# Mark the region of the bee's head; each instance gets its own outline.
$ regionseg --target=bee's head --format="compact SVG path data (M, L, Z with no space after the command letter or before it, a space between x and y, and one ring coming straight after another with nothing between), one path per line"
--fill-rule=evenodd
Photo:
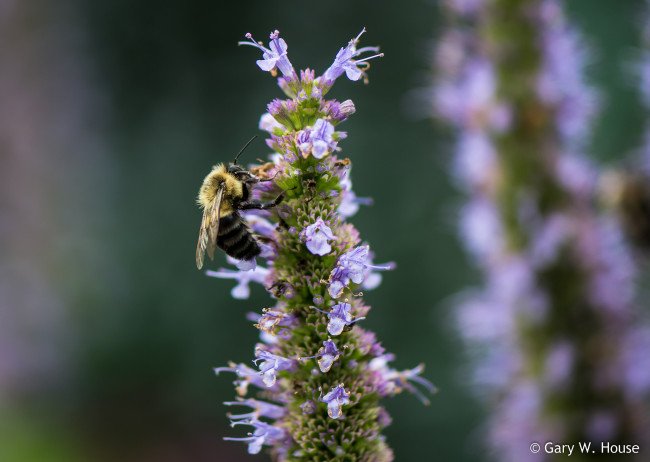
M227 165L226 169L228 173L235 175L236 175L241 172L245 172L245 171L241 166L234 164L227 164Z
M226 167L226 172L232 175L239 181L244 181L255 176L240 166L235 164L228 164Z

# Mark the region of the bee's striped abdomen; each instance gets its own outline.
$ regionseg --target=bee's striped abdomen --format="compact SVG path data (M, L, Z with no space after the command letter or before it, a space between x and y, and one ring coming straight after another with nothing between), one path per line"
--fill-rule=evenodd
M241 217L236 211L220 217L219 226L219 230L217 238L217 246L223 250L227 254L234 258L241 260L251 260L260 254L261 250L250 229Z

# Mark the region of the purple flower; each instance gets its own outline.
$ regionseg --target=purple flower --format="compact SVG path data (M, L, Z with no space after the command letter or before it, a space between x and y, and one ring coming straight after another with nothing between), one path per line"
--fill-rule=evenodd
M365 317L362 317L354 319L351 314L351 305L348 303L341 303L336 305L332 306L331 312L328 313L314 307L318 311L328 315L329 319L328 326L327 328L330 335L336 336L341 334L345 326L350 325L358 321L365 319Z
M229 367L225 367L215 368L214 371L217 375L224 371L236 373L240 380L236 380L235 383L237 392L241 397L247 394L249 383L263 389L267 387L259 373L259 372L243 364L239 364L229 363Z
M251 45L256 47L263 51L263 60L257 60L256 62L263 71L274 73L276 68L279 68L283 75L290 78L297 78L295 71L287 56L287 46L285 41L279 37L279 31L277 30L270 34L269 50L255 41L250 33L245 34L246 38L250 39L250 42L243 41L238 43L241 45Z
M343 190L343 198L338 208L338 214L347 218L356 214L359 208L359 205L372 205L372 198L357 197L353 190L349 174L347 174L340 180L340 185Z
M333 63L325 72L321 78L321 82L327 87L331 87L336 79L345 72L348 79L355 81L360 79L364 74L368 67L367 60L376 57L381 57L383 54L374 55L363 59L357 60L352 59L367 51L378 52L379 47L365 47L357 50L356 46L359 41L360 36L365 32L365 27L357 37L351 40L345 48L341 48L337 54Z
M338 132L336 140L334 137L335 129L330 122L323 119L318 119L310 129L304 131L298 135L298 141L300 145L300 149L306 157L310 152L315 158L320 159L324 157L330 152L336 149L337 145L337 140L345 137L347 135L343 132Z
M303 229L300 234L301 241L305 242L307 248L312 254L322 256L329 254L332 248L328 241L336 239L331 230L320 217L314 223Z
M301 404L300 407L304 415L310 415L314 413L316 409L316 407L313 401L309 400L308 400Z
M328 414L331 418L336 419L340 418L342 415L342 411L341 406L349 404L350 393L344 389L344 385L340 384L335 387L333 387L331 391L321 398L320 397L320 401L327 403L328 409Z
M351 282L355 284L361 284L368 273L367 269L388 270L393 268L394 264L380 265L371 265L369 258L369 245L364 245L356 248L345 253L339 257L336 267L332 271L329 278L329 294L334 298L340 297L344 290Z
M283 130L286 128L276 120L270 113L266 112L261 116L258 127L262 130L266 131L272 134L278 129Z
M335 125L347 119L351 115L355 113L355 108L354 104L350 99L340 103L334 100L330 100L328 101L321 101L319 112Z
M292 360L276 355L262 349L258 346L255 352L256 358L253 362L257 365L259 360L263 362L258 366L262 375L262 379L266 387L272 387L276 381L276 372L283 370L288 370L293 368L294 364Z
M329 337L328 340L323 342L323 347L320 348L318 352L315 356L307 357L302 357L303 360L308 359L319 358L318 362L321 372L325 373L329 371L334 362L339 358L340 353L335 344Z
M269 269L258 266L255 269L247 271L235 271L221 268L217 271L206 270L208 276L225 279L236 279L239 283L232 289L231 294L234 299L248 299L250 295L250 290L248 285L251 281L260 283L264 282L269 273Z
M261 330L272 335L277 335L274 331L277 326L283 326L288 327L292 325L295 319L292 315L283 312L266 309L264 309L262 316L259 317L255 326Z
M250 419L244 420L232 423L231 426L239 425L241 424L255 426L255 431L248 437L240 438L228 437L224 437L224 440L235 441L244 441L249 443L248 451L250 455L259 453L263 444L273 445L281 441L287 437L284 430L260 421L255 418Z
M421 364L414 368L401 371L397 371L388 366L388 362L394 359L394 355L388 354L373 359L369 365L370 369L379 372L382 378L387 384L386 394L389 396L395 395L405 389L412 393L425 404L429 404L428 399L416 388L408 381L416 382L421 385L431 393L436 392L436 388L428 381L419 376L424 371L424 365Z
M364 280L361 287L365 290L372 290L379 286L382 280L382 275L374 270L391 270L395 269L396 265L394 262L390 262L379 265L373 265L372 261L374 256L373 252L369 252L367 262L366 268L364 274Z
M224 404L228 406L237 405L247 406L253 409L253 411L245 414L228 414L228 418L236 420L241 420L253 418L265 417L273 419L277 419L286 415L288 411L284 407L250 398L246 399L238 398L238 400L233 402L224 402Z

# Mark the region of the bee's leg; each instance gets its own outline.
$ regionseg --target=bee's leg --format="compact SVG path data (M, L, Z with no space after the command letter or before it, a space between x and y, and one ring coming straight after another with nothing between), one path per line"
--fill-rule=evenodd
M255 209L264 210L272 208L280 204L284 198L284 193L287 191L282 191L274 200L266 203L260 201L254 200L249 200L241 202L236 206L240 210L246 210ZM295 188L290 189L296 189Z
M256 200L252 200L241 202L237 205L237 209L242 210L252 210L250 209L266 210L274 207L281 203L284 198L284 194L282 194L272 201L265 203Z
M258 183L262 181L267 181L265 180L260 180L260 179L256 177L252 177L243 181L244 184L246 185L250 185Z

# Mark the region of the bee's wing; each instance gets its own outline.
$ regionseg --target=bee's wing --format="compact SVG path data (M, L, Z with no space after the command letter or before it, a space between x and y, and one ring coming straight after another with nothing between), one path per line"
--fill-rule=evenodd
M206 250L211 260L214 260L214 253L219 227L219 219L221 206L223 198L224 187L220 187L217 191L215 199L211 207L205 208L200 229L199 237L196 252L196 260L197 268L201 269L203 265Z

